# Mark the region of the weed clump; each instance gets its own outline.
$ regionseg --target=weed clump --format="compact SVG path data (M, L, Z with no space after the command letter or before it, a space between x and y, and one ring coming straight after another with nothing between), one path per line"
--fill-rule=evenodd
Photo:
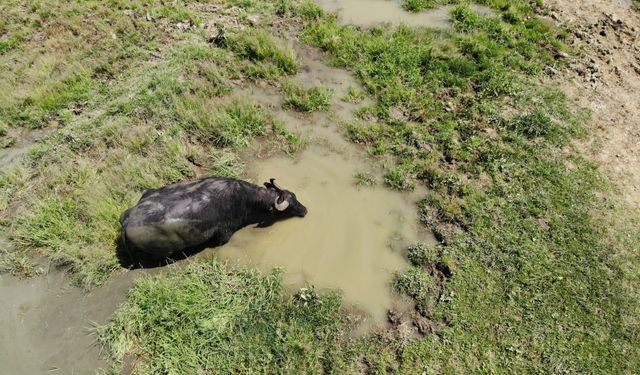
M230 147L237 149L247 147L254 137L266 135L267 127L271 120L262 108L254 104L240 101L235 101L225 107L211 111L213 104L207 97L186 96L178 105L177 111L183 119L185 128L204 142L211 142L219 148Z
M407 10L412 12L416 12L435 7L443 3L447 3L449 1L435 0L403 0L402 3L403 8Z
M283 94L283 107L287 109L295 109L296 111L305 112L326 111L330 109L331 99L333 94L331 90L323 87L314 87L307 89L291 81L287 81L284 85L282 90Z
M365 97L365 95L362 91L355 87L351 86L348 89L347 94L341 98L342 101L352 103L359 103L363 101Z
M33 277L43 273L42 269L34 264L25 252L13 251L4 249L0 251L0 273L9 273L15 276L22 277Z
M272 79L285 75L295 74L298 70L297 58L294 52L290 49L282 47L270 36L264 30L248 29L237 33L229 37L228 47L241 58L254 63L250 64L244 64L243 69L244 73L251 77L257 78Z
M377 185L377 180L376 176L369 172L357 172L354 177L356 182L356 186L361 187L369 187Z

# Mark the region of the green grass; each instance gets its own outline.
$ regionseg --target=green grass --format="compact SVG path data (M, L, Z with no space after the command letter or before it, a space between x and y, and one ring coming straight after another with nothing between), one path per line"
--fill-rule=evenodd
M68 120L67 112L87 110L91 100L106 82L118 76L132 64L139 64L142 59L150 54L149 48L153 43L166 41L170 36L160 31L153 22L147 21L144 16L128 17L114 4L95 2L67 2L59 6L46 2L31 1L27 2L7 1L0 5L0 13L8 15L0 26L10 39L0 41L0 59L3 67L0 71L0 117L7 119L7 123L14 127L40 128L53 124L64 125ZM130 6L135 7L141 5L133 1Z
M372 173L368 172L357 172L354 177L356 185L356 186L361 187L369 187L377 185L377 178Z
M244 74L251 78L258 79L274 79L284 75L295 74L298 70L297 58L293 50L284 47L264 31L255 29L247 29L231 36L229 42L229 49L236 53L236 55L247 62L241 65L241 69Z
M439 289L433 263L418 264L397 278L396 287L416 300L416 309L427 318L443 324L436 336L415 341L398 353L391 366L405 373L463 373L486 372L532 373L631 373L639 363L623 353L638 353L637 319L628 313L639 305L624 285L635 279L633 268L623 271L618 258L630 252L606 234L616 230L615 223L604 221L591 213L609 210L613 202L598 197L597 191L612 192L595 167L574 151L570 141L585 134L583 114L569 110L570 105L559 91L536 80L545 64L554 64L555 51L565 49L562 43L564 33L537 20L523 3L515 2L509 7L499 7L501 17L486 17L474 13L467 6L456 6L452 12L456 32L449 36L436 32L405 27L379 27L368 31L340 25L331 16L307 25L302 38L329 53L335 64L351 69L377 104L367 112L375 114L377 123L352 123L346 128L349 138L365 147L371 155L393 157L397 163L388 166L384 181L392 188L403 190L422 184L431 190L421 204L421 221L436 234L442 246L433 252L455 266L455 275L444 282L441 301L434 304L433 293ZM623 237L632 233L621 231Z
M3 137L7 135L8 131L8 127L4 122L0 122L0 137Z
M15 276L27 278L36 276L41 274L45 271L34 264L29 254L25 252L20 252L3 249L0 252L0 273L8 273Z
M434 8L440 5L445 4L451 2L446 0L445 1L439 0L402 0L402 7L407 10L412 12L416 12L431 8Z
M286 81L282 88L283 104L284 109L293 109L300 112L328 111L330 107L333 94L332 90L322 87L312 87L307 89L292 81Z
M128 301L119 311L110 324L99 329L100 340L108 346L118 368L126 357L136 363L133 374L187 373L269 373L276 370L281 373L338 373L353 372L354 363L344 362L348 355L345 351L340 306L340 297L335 294L320 296L305 289L295 296L283 290L279 274L259 276L257 272L241 269L232 270L214 260L190 264L187 268L163 277L147 277L139 281L130 293ZM116 367L112 373L120 373Z

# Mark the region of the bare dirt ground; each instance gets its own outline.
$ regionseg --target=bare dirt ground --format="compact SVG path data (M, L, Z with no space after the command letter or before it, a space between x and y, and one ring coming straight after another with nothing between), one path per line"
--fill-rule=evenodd
M573 34L573 43L584 51L584 56L569 64L568 72L558 72L555 80L580 108L588 108L591 112L591 126L594 132L583 145L588 157L602 165L605 172L618 186L623 199L632 207L640 208L640 136L640 9L634 7L630 0L592 0L588 2L561 0L551 0L546 3L552 11L548 15L558 23L566 23Z

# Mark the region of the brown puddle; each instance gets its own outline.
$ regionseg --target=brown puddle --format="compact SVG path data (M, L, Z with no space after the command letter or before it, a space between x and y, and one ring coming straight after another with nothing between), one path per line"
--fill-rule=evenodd
M402 8L400 0L314 0L327 11L337 13L344 23L367 27L382 23L403 24L411 26L419 26L443 29L451 28L450 17L450 12L453 6L445 6L415 13L406 11ZM471 8L475 11L482 14L494 14L490 8L471 4Z
M16 278L9 275L0 275L0 295L2 299L0 310L0 374L84 374L93 373L98 367L106 367L106 363L100 357L100 349L95 343L96 337L89 332L92 322L104 323L125 299L127 290L132 286L133 278L142 273L129 272L111 278L106 284L90 293L70 286L64 271L52 270L45 275L26 280Z
M354 176L360 163L347 157L326 150L322 147L314 146L307 150L296 160L281 157L264 160L254 165L257 180L264 181L271 177L278 177L278 182L296 194L298 198L309 209L309 214L304 218L289 219L267 228L247 228L236 233L229 243L215 252L222 259L258 267L266 272L274 267L284 267L286 283L297 286L314 285L321 288L341 289L345 301L370 314L377 323L384 322L386 310L393 305L390 283L393 272L404 269L407 265L403 255L403 248L409 243L418 239L414 204L409 197L380 188L365 188L358 190L354 185Z
M350 86L358 86L348 72L320 64L313 50L299 54L308 57L296 80L308 86L321 84L335 91L330 114L318 113L308 116L282 111L280 107L280 97L276 91L257 89L237 94L267 106L289 129L305 136L311 145L294 158L283 156L253 161L247 172L254 182L261 183L273 177L286 189L291 190L310 211L305 218L293 218L266 228L246 228L236 233L227 245L212 251L216 256L231 263L253 266L267 272L276 267L283 267L285 283L294 288L313 285L321 289L338 289L342 291L345 302L370 315L374 324L384 324L387 310L400 301L392 291L391 284L393 273L409 267L403 252L407 245L418 240L432 242L433 236L420 230L415 203L420 195L395 192L381 186L382 179L377 175L378 186L357 188L355 174L359 172L376 171L376 167L364 157L363 152L344 139L340 132L339 124L341 120L349 120L356 105L339 102Z

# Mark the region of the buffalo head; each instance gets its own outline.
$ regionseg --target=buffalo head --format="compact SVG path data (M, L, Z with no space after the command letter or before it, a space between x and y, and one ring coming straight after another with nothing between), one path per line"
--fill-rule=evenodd
M289 216L295 216L304 217L307 213L307 208L298 201L294 193L287 190L283 189L275 183L275 179L271 178L269 182L265 182L264 185L267 189L271 190L277 193L277 196L274 202L274 209L283 214Z

